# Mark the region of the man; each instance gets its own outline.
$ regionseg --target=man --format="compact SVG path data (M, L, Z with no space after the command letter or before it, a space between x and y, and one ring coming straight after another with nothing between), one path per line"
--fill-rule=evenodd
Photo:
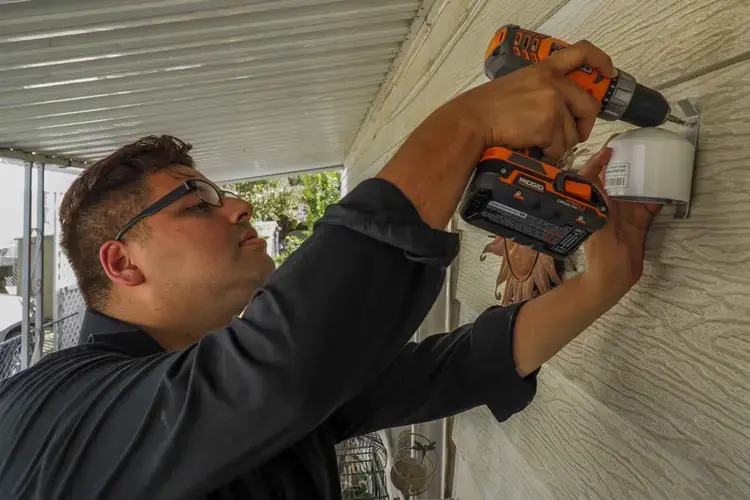
M221 191L192 167L187 145L167 137L149 138L122 149L88 169L68 190L61 211L62 241L88 305L78 346L53 354L0 385L0 490L6 499L181 499L185 498L340 499L334 443L365 432L444 417L484 404L502 421L526 407L534 395L536 374L541 365L622 297L641 275L645 234L655 207L611 202L610 222L586 243L587 271L525 304L489 308L472 323L417 344L408 342L439 293L446 268L458 252L457 237L444 231L483 149L497 144L515 148L542 145L553 158L588 137L599 109L594 99L564 76L582 63L613 74L611 60L584 41L558 52L546 61L468 91L437 109L418 127L377 177L363 182L327 212L307 241L276 271L249 221L252 206ZM586 174L595 179L607 159L606 150L588 162Z

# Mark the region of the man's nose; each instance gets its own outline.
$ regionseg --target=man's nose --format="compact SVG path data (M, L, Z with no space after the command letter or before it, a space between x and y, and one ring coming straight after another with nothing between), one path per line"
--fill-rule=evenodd
M249 221L253 212L253 208L251 204L245 200L240 198L225 198L223 201L223 207L226 214L232 223L243 223Z

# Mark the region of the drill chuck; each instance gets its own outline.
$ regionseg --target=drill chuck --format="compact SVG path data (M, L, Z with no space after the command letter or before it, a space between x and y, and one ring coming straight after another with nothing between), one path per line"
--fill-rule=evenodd
M670 115L671 111L669 104L659 92L637 83L635 79L628 73L618 69L618 76L612 80L610 87L602 102L602 110L599 117L605 120L613 121L620 120L639 127L655 127L663 124Z
M671 109L667 101L662 94L654 90L639 84L637 84L633 95L633 99L623 115L621 119L626 122L641 127L655 127L663 124L671 114Z
M602 108L600 112L599 117L605 120L612 121L621 120L633 98L634 93L637 85L636 80L628 73L618 69L618 76L612 79L602 101Z

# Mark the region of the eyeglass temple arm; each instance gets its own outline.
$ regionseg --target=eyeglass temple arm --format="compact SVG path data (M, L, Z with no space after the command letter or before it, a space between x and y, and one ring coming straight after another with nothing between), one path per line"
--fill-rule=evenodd
M126 232L142 219L152 215L163 209L180 197L193 189L189 186L184 184L145 209L139 214L128 222L118 233L115 238L115 241L120 241L124 233Z

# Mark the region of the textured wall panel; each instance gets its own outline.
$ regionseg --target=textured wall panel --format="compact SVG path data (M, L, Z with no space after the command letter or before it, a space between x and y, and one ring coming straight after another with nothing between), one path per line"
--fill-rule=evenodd
M349 187L377 172L414 127L432 110L457 93L485 81L481 71L481 55L494 28L510 21L573 41L586 37L607 51L617 64L646 84L662 90L672 101L689 96L701 108L702 122L692 215L688 221L672 221L670 207L656 220L647 244L647 260L643 280L617 305L545 366L540 376L538 398L526 411L499 425L484 406L459 415L453 432L458 452L454 495L459 498L532 499L637 498L736 499L750 497L750 308L750 210L746 202L750 184L747 175L750 135L750 3L740 0L681 2L674 0L653 3L643 0L550 2L545 13L542 3L491 1L445 2L443 9L464 8L476 16L454 17L454 23L441 28L440 19L431 27L435 40L412 59L417 70L409 81L409 67L401 69L403 84L387 91L357 136L346 163ZM455 296L461 303L460 322L470 321L494 301L493 288L501 260L492 254L480 263L481 248L489 241L488 234L461 223L462 245ZM595 152L612 133L628 129L624 125L599 122L584 151Z

